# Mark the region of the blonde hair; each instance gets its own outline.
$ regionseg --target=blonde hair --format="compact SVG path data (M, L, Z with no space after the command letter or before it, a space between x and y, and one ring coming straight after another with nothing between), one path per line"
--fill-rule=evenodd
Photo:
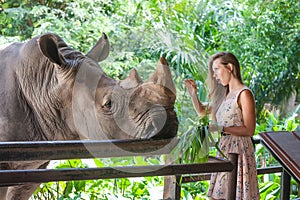
M219 84L213 76L213 71L212 67L215 60L220 59L221 63L222 64L223 64L225 68L228 68L228 64L232 64L233 66L232 74L242 83L244 83L242 81L239 62L235 55L229 52L221 52L214 54L210 59L208 65L208 75L207 80L209 92L210 105L213 119L215 119L215 115L220 105L228 93L229 89L228 85L226 86Z

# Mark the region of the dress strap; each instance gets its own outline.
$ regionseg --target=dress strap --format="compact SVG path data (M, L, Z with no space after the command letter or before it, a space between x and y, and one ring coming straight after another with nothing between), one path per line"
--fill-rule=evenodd
M248 90L253 94L251 90L246 86L242 87L236 94L235 99L236 103L242 91L243 92L244 90Z

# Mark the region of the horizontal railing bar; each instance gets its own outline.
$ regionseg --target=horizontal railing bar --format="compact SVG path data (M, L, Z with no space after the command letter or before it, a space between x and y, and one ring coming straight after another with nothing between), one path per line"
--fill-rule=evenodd
M200 181L210 180L211 176L211 175L209 172L208 174L190 175L188 175L182 176L182 180L181 183L197 182ZM275 173L282 172L282 169L283 170L281 166L275 166L271 167L257 168L257 173L258 175L265 174L270 174Z
M185 183L196 182L201 181L210 180L211 176L211 173L207 174L194 175L188 176L183 176L181 180L182 180L181 183Z
M283 168L280 166L272 166L274 167L269 167L259 168L257 169L257 173L258 175L265 174L269 174L282 172Z
M157 155L170 153L173 148L175 147L178 142L177 137L172 139L154 140L93 140L71 141L43 141L9 142L0 142L0 162L9 161L21 161L44 160L59 160L68 159L91 158L96 157L98 158L115 157L142 155Z
M233 170L234 166L230 161L223 161L215 159L214 161L210 161L205 163L191 164L177 164L163 165L141 166L110 167L94 168L83 168L61 169L46 169L24 170L4 170L0 171L0 186L5 186L18 184L25 183L37 183L57 181L84 180L100 179L119 178L137 177L154 176L158 176L179 175L188 174L205 173L226 171L228 172Z
M54 141L31 141L9 142L0 142L0 162L9 161L54 160L89 158L96 157L100 158L145 155L153 155L166 154L171 152L178 142L177 137L172 139L156 140L88 140ZM261 141L255 138L256 142Z

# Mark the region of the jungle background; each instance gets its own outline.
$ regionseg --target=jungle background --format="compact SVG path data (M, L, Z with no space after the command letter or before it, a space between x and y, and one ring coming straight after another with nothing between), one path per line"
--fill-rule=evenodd
M120 80L126 77L130 69L135 67L145 81L157 65L159 57L164 56L170 64L177 89L177 98L175 107L179 121L179 136L192 126L197 117L183 83L184 79L189 78L195 79L199 90L199 98L203 101L208 101L205 83L207 71L207 63L209 56L219 51L229 51L236 54L241 64L243 79L246 85L251 88L255 95L257 114L257 125L255 135L263 131L294 130L299 130L300 74L300 1L295 0L150 0L35 0L0 0L0 44L18 41L25 41L34 36L48 32L52 32L58 34L72 47L85 53L96 43L102 32L106 32L111 44L111 52L108 59L99 64L108 75ZM42 184L31 199L157 199L162 198L163 177L144 177L146 178L56 182ZM279 199L280 189L280 172L279 174L259 175L259 186L262 199ZM147 164L159 164L162 159L129 158L94 159L93 165L100 167L109 164L120 165ZM181 195L182 199L207 199L206 194L209 181L183 184ZM257 167L279 165L259 143L256 147ZM83 160L56 161L51 165L56 168L71 167L87 167L92 164ZM291 192L291 198L300 197L299 185L292 179Z

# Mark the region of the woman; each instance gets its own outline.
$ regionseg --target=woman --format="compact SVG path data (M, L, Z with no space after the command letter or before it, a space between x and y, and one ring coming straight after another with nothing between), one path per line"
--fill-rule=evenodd
M209 62L209 72L208 77L209 91L209 95L211 102L208 108L203 103L199 101L195 82L191 79L185 80L185 84L190 95L196 112L200 115L205 115L208 111L217 125L212 125L209 127L210 131L216 131L220 130L222 135L219 146L222 151L226 156L230 153L235 153L239 154L238 159L238 175L236 193L236 199L241 200L259 200L260 198L258 187L255 156L251 138L254 133L256 124L255 109L255 102L254 97L250 89L245 86L242 81L239 62L233 54L228 52L221 52L212 56ZM208 195L211 199L226 199L227 191L228 173L224 172L219 172L212 175Z

